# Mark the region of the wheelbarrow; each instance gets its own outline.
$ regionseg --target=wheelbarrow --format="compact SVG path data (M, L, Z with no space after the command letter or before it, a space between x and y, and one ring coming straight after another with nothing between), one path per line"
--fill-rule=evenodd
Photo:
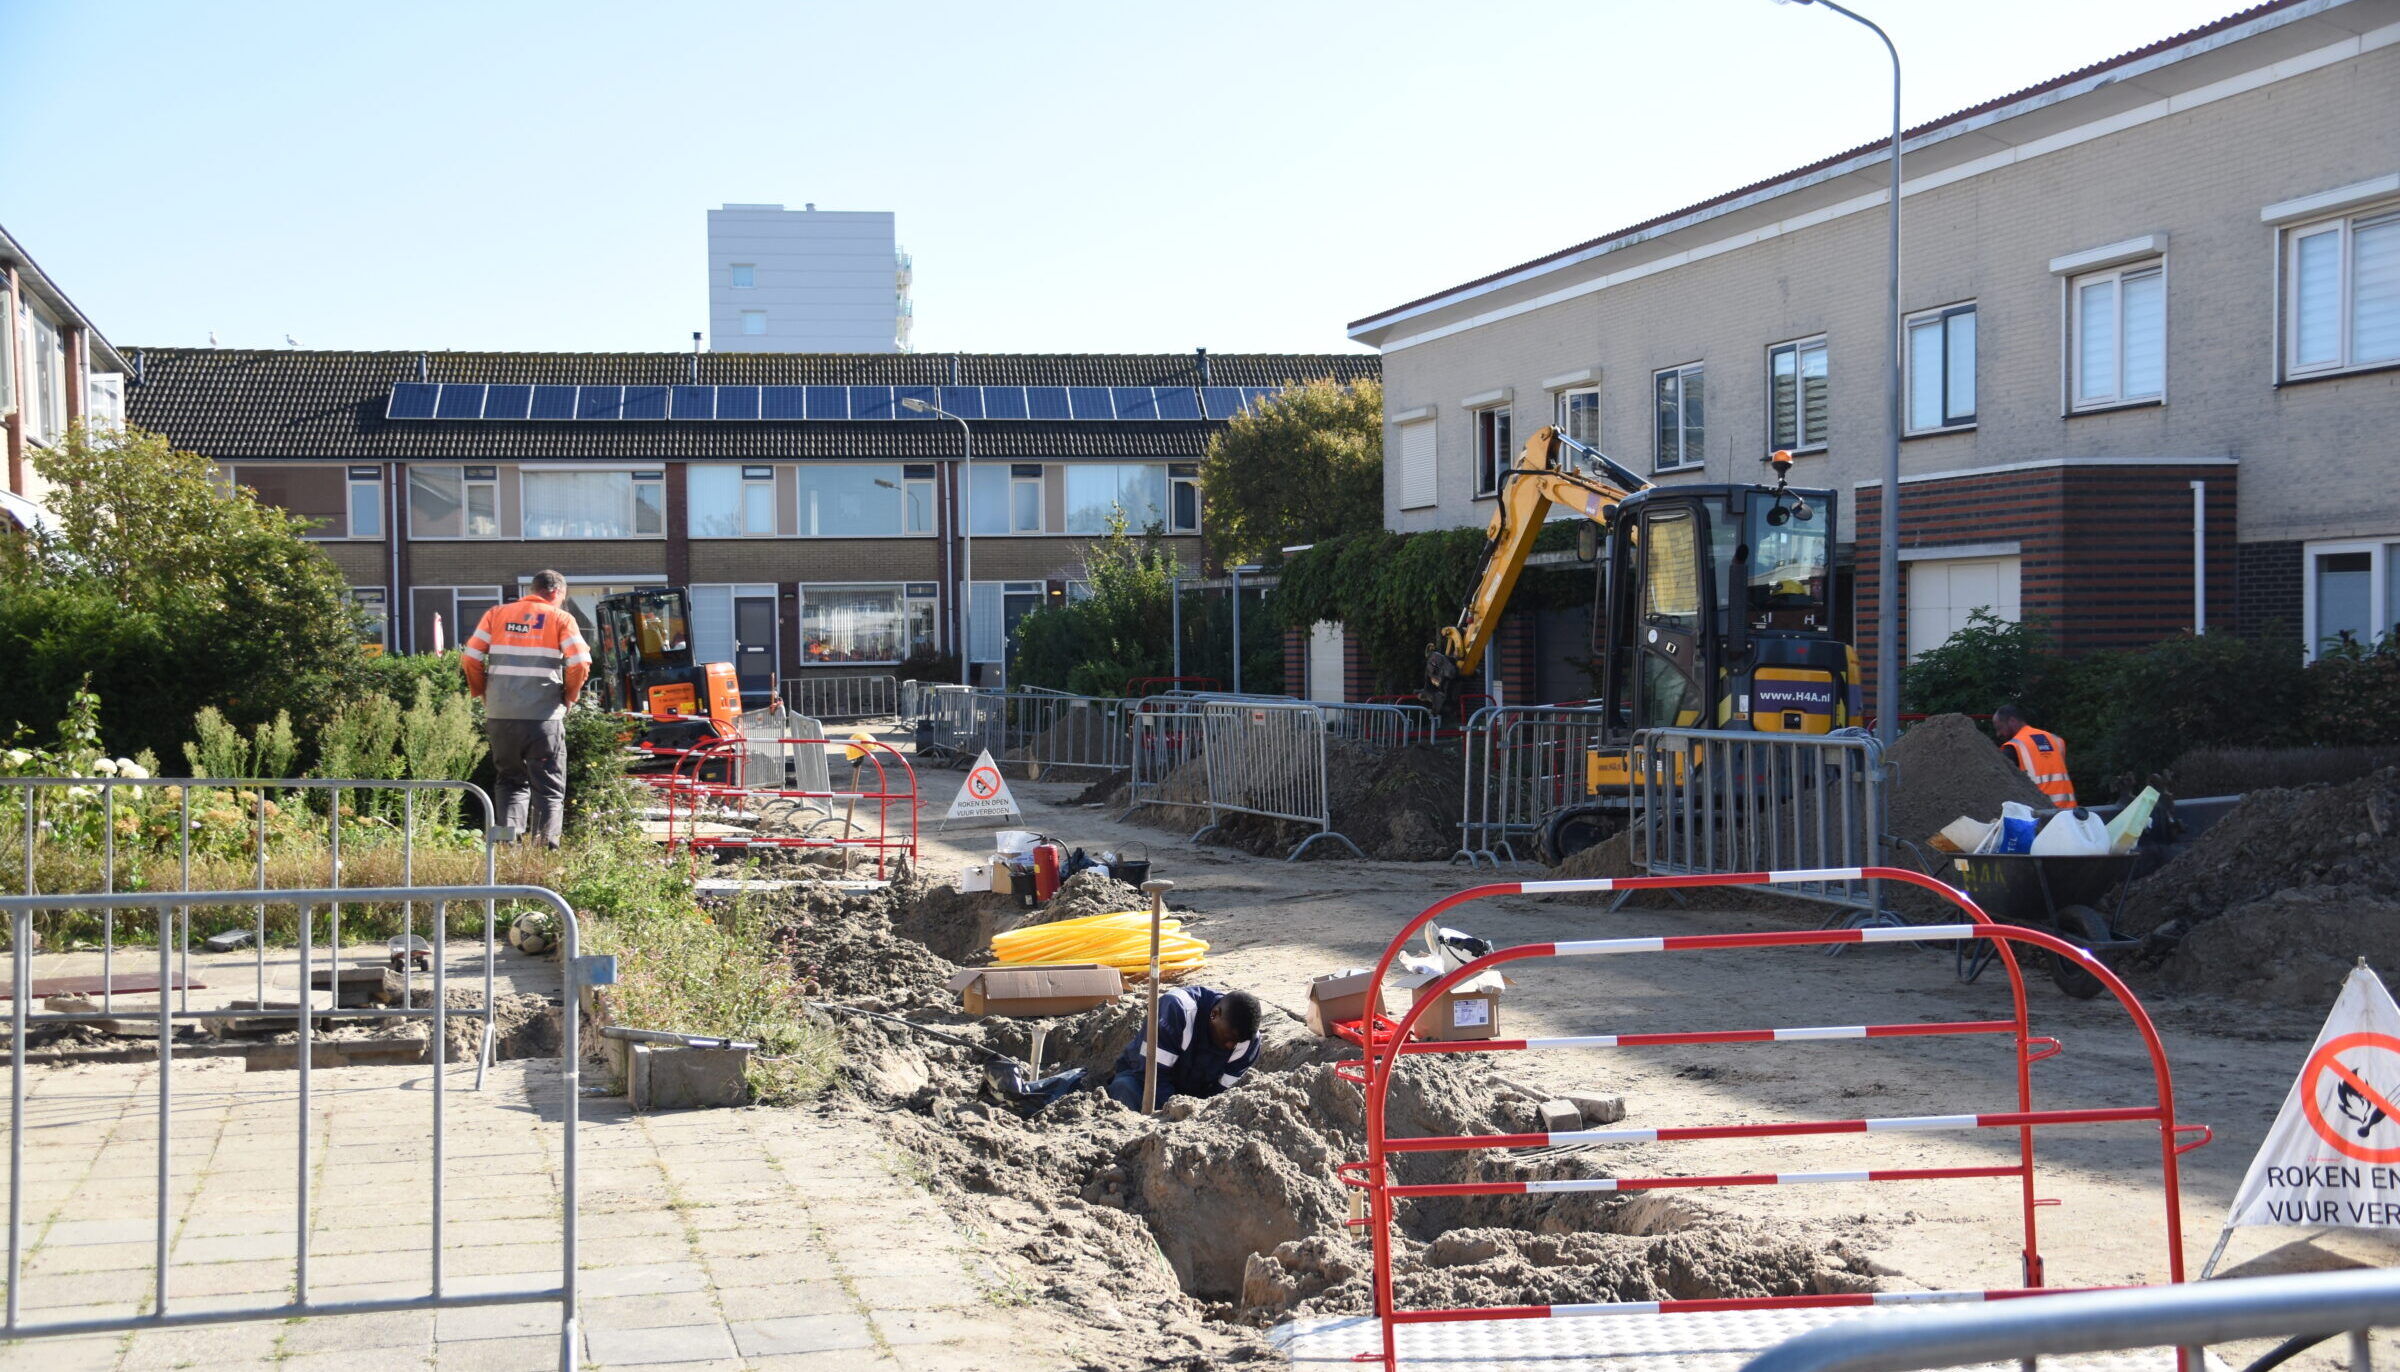
M2028 854L1955 854L1960 886L1996 921L2045 930L2110 960L2143 947L2145 939L2118 937L2114 918L2123 911L2140 851L2108 855L2040 856ZM2045 953L2053 980L2070 997L2089 1000L2103 989L2102 983L2075 960ZM1962 982L1973 982L1995 957L1995 944L1989 940L1962 940L1956 948L1957 977ZM2114 891L2114 901L2105 915L2099 908Z

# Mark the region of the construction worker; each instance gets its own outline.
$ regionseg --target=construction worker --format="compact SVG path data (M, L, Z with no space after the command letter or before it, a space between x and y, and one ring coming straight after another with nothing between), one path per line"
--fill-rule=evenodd
M1155 1106L1177 1095L1211 1097L1234 1085L1259 1059L1259 1002L1251 993L1194 986L1172 989L1160 995ZM1129 1109L1141 1109L1145 1074L1145 1037L1139 1033L1118 1058L1106 1093Z
M2078 805L2068 768L2065 742L2059 736L2031 726L2017 706L2008 703L1995 710L1993 718L1994 732L2002 747L2059 810L2072 810Z
M487 734L498 778L497 824L555 849L559 846L565 793L565 714L590 674L590 656L577 624L564 608L565 580L559 572L545 569L532 576L529 592L517 602L488 609L461 651L462 666L472 693L484 701Z

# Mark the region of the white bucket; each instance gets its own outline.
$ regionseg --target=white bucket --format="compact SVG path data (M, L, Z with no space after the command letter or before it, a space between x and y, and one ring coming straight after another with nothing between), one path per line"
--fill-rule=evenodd
M1011 830L1000 830L995 835L995 848L998 853L1014 858L1030 859L1034 847L1039 840L1039 835L1031 831Z

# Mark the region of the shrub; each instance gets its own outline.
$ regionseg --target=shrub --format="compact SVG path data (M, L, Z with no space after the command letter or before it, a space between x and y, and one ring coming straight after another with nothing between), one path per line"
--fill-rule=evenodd
M298 747L288 712L278 711L273 721L258 725L248 740L212 705L202 707L193 721L196 741L182 747L192 777L219 779L282 779L291 777Z
M2352 747L2400 743L2400 639L2387 636L2371 648L2347 641L2329 646L2306 671L2301 731L2307 742L2323 746Z
M1121 511L1113 516L1108 534L1086 547L1085 561L1090 593L1086 598L1028 613L1017 624L1015 681L1088 695L1113 697L1130 677L1166 674L1169 668L1172 582L1182 569L1156 527L1138 536L1129 533Z

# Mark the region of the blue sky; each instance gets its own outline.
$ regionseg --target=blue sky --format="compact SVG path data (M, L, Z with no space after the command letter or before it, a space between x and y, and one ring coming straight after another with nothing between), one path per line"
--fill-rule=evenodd
M11 118L0 122L0 220L118 344L201 344L383 348L681 349L705 322L704 210L727 201L893 210L915 266L919 350L1343 350L1346 321L1877 137L1889 120L1885 56L1870 34L1825 9L1752 0L1142 4L488 3L70 3L0 0L0 48L10 55ZM1916 123L2221 16L2239 0L1855 0L1893 33L1907 65L1906 118Z

